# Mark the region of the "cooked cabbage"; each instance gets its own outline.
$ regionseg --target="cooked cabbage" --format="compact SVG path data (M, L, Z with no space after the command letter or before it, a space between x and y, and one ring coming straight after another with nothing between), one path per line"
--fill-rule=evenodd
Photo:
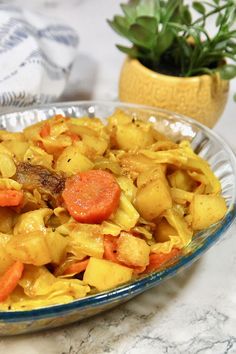
M3 282L5 272L17 265L24 269L21 279L9 276L10 287L0 286L0 294L5 300L0 303L0 310L22 310L69 302L97 292L112 289L134 279L152 269L160 270L160 264L155 264L155 259L169 259L176 252L183 253L192 240L194 232L208 227L222 219L227 211L226 203L221 194L221 185L207 162L193 152L189 141L174 142L154 129L151 123L141 119L127 111L115 110L105 126L100 119L84 117L80 119L65 117L58 115L49 120L40 122L27 128L21 133L0 132L0 275ZM112 174L112 190L105 184L101 187L95 178L89 187L81 190L81 183L74 185L68 200L63 196L74 180L83 181L91 170L102 170L107 172L92 171L97 176L102 175L103 182L106 174ZM95 213L102 213L102 217L87 220L78 218L78 210L81 203L92 209L90 200L94 203ZM111 195L116 189L116 197L108 207L107 214L104 195ZM24 197L17 203L17 193ZM95 195L98 188L99 198ZM102 207L97 209L99 202ZM74 197L78 198L70 203Z

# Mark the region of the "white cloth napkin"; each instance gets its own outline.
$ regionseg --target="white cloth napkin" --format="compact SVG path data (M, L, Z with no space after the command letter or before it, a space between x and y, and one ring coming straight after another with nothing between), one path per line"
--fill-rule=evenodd
M0 107L14 106L18 107L47 102L55 100L60 96L65 87L68 75L75 57L78 43L77 33L71 28L57 20L48 17L16 6L8 5L0 5Z

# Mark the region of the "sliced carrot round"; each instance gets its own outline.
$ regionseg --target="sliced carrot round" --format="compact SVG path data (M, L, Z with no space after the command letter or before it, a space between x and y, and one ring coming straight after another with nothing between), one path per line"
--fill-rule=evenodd
M90 259L88 259L74 263L66 268L63 274L65 275L70 274L78 274L85 270L88 264L89 260Z
M44 138L48 137L50 134L51 129L50 126L49 122L45 122L42 126L39 134L40 134L41 137Z
M17 206L22 202L23 198L23 192L21 191L12 190L8 189L3 189L5 190L0 190L0 207L11 206Z
M11 265L8 269L0 278L0 302L4 301L14 290L22 276L23 270L24 270L24 266L22 262L18 261L17 261Z
M120 188L114 176L106 171L98 170L91 170L89 171L83 172L67 179L65 184L65 188L62 194L63 199L70 215L77 221L85 223L99 223L109 218L109 216L118 208L121 193Z
M70 137L73 143L78 142L76 141L80 140L80 137L76 134L72 132L69 131L65 133L65 135Z
M177 248L173 248L170 252L165 254L166 253L159 252L161 253L154 253L150 254L149 259L149 264L146 269L147 272L150 272L158 269L162 267L164 264L173 259L178 255L179 255L181 251Z

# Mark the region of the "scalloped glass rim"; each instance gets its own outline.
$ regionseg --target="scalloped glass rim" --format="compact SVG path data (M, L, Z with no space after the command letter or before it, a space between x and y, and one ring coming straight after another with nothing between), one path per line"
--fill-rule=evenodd
M179 261L173 265L159 272L155 272L131 283L107 292L89 296L66 304L49 306L32 310L12 311L6 312L0 310L0 321L4 321L7 323L12 323L30 320L68 315L75 310L85 309L100 306L98 305L107 304L124 300L134 296L158 284L164 280L172 276L182 269L188 267L220 239L225 233L236 219L236 185L234 182L233 187L233 192L226 216L220 223L220 227L211 233L210 235L200 247L192 253L181 257ZM72 107L84 106L91 115L93 115L94 107L105 106L112 108L124 107L124 109L145 110L158 114L163 114L168 116L168 120L174 119L192 126L196 127L199 131L203 131L210 138L221 144L229 159L233 174L236 180L236 159L232 151L222 138L208 128L192 119L176 113L161 109L152 107L134 104L128 104L119 102L103 101L78 101L74 102L57 103L18 110L14 113L1 114L0 119L0 123L5 129L7 126L5 119L10 116L15 120L21 120L20 113L34 113L47 110L52 112L61 110Z

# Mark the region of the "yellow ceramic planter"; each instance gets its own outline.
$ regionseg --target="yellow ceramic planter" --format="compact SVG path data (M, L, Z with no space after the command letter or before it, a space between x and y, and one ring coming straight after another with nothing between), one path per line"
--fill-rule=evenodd
M229 82L221 79L218 74L211 75L203 75L194 77L186 78L170 76L157 73L143 66L138 60L127 58L122 68L119 85L119 96L121 101L137 103L154 106L167 109L193 118L210 127L214 126L223 112L227 101L229 88Z

